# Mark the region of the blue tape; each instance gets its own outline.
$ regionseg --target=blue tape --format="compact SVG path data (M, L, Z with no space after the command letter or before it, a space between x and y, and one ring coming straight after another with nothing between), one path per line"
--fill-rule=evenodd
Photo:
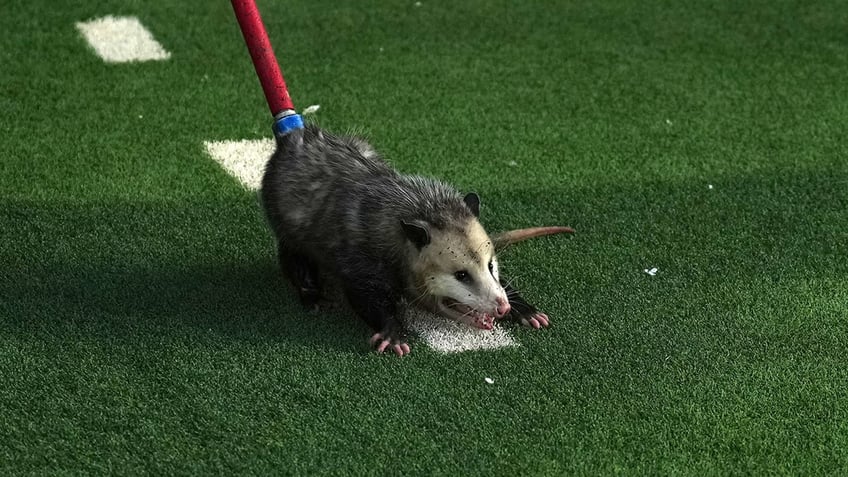
M291 114L275 121L273 129L276 136L282 136L294 130L304 128L304 125L301 116L297 114Z

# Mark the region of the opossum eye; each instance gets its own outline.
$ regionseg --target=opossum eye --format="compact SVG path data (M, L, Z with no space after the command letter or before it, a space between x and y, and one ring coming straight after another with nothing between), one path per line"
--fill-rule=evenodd
M455 278L459 281L462 282L466 283L471 281L471 278L469 274L466 270L461 270L454 273Z

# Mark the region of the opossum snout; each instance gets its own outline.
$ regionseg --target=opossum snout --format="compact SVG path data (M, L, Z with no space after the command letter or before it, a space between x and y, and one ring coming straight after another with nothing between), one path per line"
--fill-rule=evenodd
M496 303L497 305L495 310L496 318L500 318L506 315L511 309L509 302L505 298L501 297L496 297Z

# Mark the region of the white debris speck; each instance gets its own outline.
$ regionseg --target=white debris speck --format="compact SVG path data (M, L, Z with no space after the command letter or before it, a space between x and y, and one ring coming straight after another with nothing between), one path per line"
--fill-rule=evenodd
M657 274L658 270L657 266L652 268L648 269L644 269L644 272L649 275L651 276L655 276Z
M418 1L416 1L414 5L417 7L418 7L422 6L422 2Z
M487 377L485 378L485 382L489 384L493 384L494 382L495 381L491 378Z
M143 119L143 115L138 115L138 119Z
M508 165L511 167L515 167L519 164L516 161L512 160L508 162Z
M381 46L379 49L380 52L383 52L384 50L383 46L382 48Z
M316 105L311 105L305 108L302 112L303 115L313 114L317 112L320 108L320 105L314 104Z
M707 188L711 190L713 189L713 185L712 184L708 184Z
M671 125L673 124L671 120L669 119L664 120L666 121L667 125Z

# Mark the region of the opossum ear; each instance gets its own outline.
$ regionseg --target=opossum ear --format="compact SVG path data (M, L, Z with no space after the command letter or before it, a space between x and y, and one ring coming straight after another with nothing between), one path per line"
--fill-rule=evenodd
M475 193L471 192L466 195L463 200L472 212L475 217L479 217L480 204L480 200L479 196Z
M402 227L407 238L414 243L419 250L430 243L430 236L428 228L420 223L414 223L401 220Z

